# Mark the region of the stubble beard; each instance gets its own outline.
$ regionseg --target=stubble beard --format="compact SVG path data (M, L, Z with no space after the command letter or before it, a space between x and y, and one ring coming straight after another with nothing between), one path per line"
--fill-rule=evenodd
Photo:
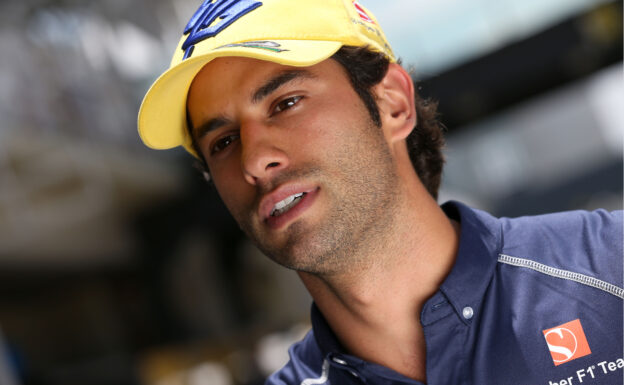
M367 129L374 130L374 134L364 132L352 141L337 154L330 154L328 163L334 166L329 170L312 167L296 172L300 177L313 177L318 176L323 183L320 192L329 203L326 215L321 221L313 226L304 220L294 222L288 226L286 240L279 245L268 242L258 229L253 228L248 221L239 221L243 229L263 253L279 264L290 269L325 276L337 275L365 268L375 263L374 256L385 247L397 216L398 198L398 179L395 165L380 128L371 124Z

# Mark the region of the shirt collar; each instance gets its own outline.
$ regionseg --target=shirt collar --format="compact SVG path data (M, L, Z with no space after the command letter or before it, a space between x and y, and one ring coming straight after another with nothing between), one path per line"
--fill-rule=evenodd
M465 307L470 307L475 314L479 311L482 299L489 284L497 262L497 257L502 247L502 233L500 221L496 218L482 211L473 209L459 202L451 201L441 206L443 210L449 218L458 221L461 226L460 242L455 263L451 271L440 287L440 291L446 296L458 315L461 315ZM466 322L469 321L464 317L460 317Z

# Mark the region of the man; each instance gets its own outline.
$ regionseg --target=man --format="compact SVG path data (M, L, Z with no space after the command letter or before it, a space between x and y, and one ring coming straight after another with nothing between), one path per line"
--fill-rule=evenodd
M435 121L435 109L415 95L412 79L397 62L374 16L353 0L208 0L191 18L168 70L154 84L146 96L139 115L139 132L146 145L156 148L183 146L203 163L224 202L245 233L273 260L297 272L314 299L312 314L313 331L290 349L291 361L266 381L270 384L616 384L622 379L622 215L599 211L592 213L576 212L529 218L497 219L453 201L439 207L436 200L442 165L440 128Z

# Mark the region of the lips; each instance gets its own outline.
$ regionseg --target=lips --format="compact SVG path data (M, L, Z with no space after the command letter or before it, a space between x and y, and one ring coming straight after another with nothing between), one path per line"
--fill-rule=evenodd
M295 184L283 185L264 197L260 203L259 213L264 222L273 228L278 228L295 218L312 203L313 199L318 191L318 187L314 186Z

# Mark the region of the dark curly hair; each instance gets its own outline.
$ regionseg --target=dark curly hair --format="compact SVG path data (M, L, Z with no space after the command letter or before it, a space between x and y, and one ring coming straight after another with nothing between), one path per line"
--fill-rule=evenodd
M410 158L417 174L428 192L437 200L444 160L442 149L444 145L443 126L438 120L437 103L420 97L415 91L415 104L417 116L417 123L413 130L407 138L407 144ZM374 124L381 127L381 120L379 110L372 88L382 80L386 74L390 63L386 56L381 53L373 51L365 47L342 46L331 58L339 63L345 70L354 89L361 99L367 109ZM205 160L192 133L192 127L187 111L187 128L192 140L193 148L200 158L198 167L207 177L209 171Z

